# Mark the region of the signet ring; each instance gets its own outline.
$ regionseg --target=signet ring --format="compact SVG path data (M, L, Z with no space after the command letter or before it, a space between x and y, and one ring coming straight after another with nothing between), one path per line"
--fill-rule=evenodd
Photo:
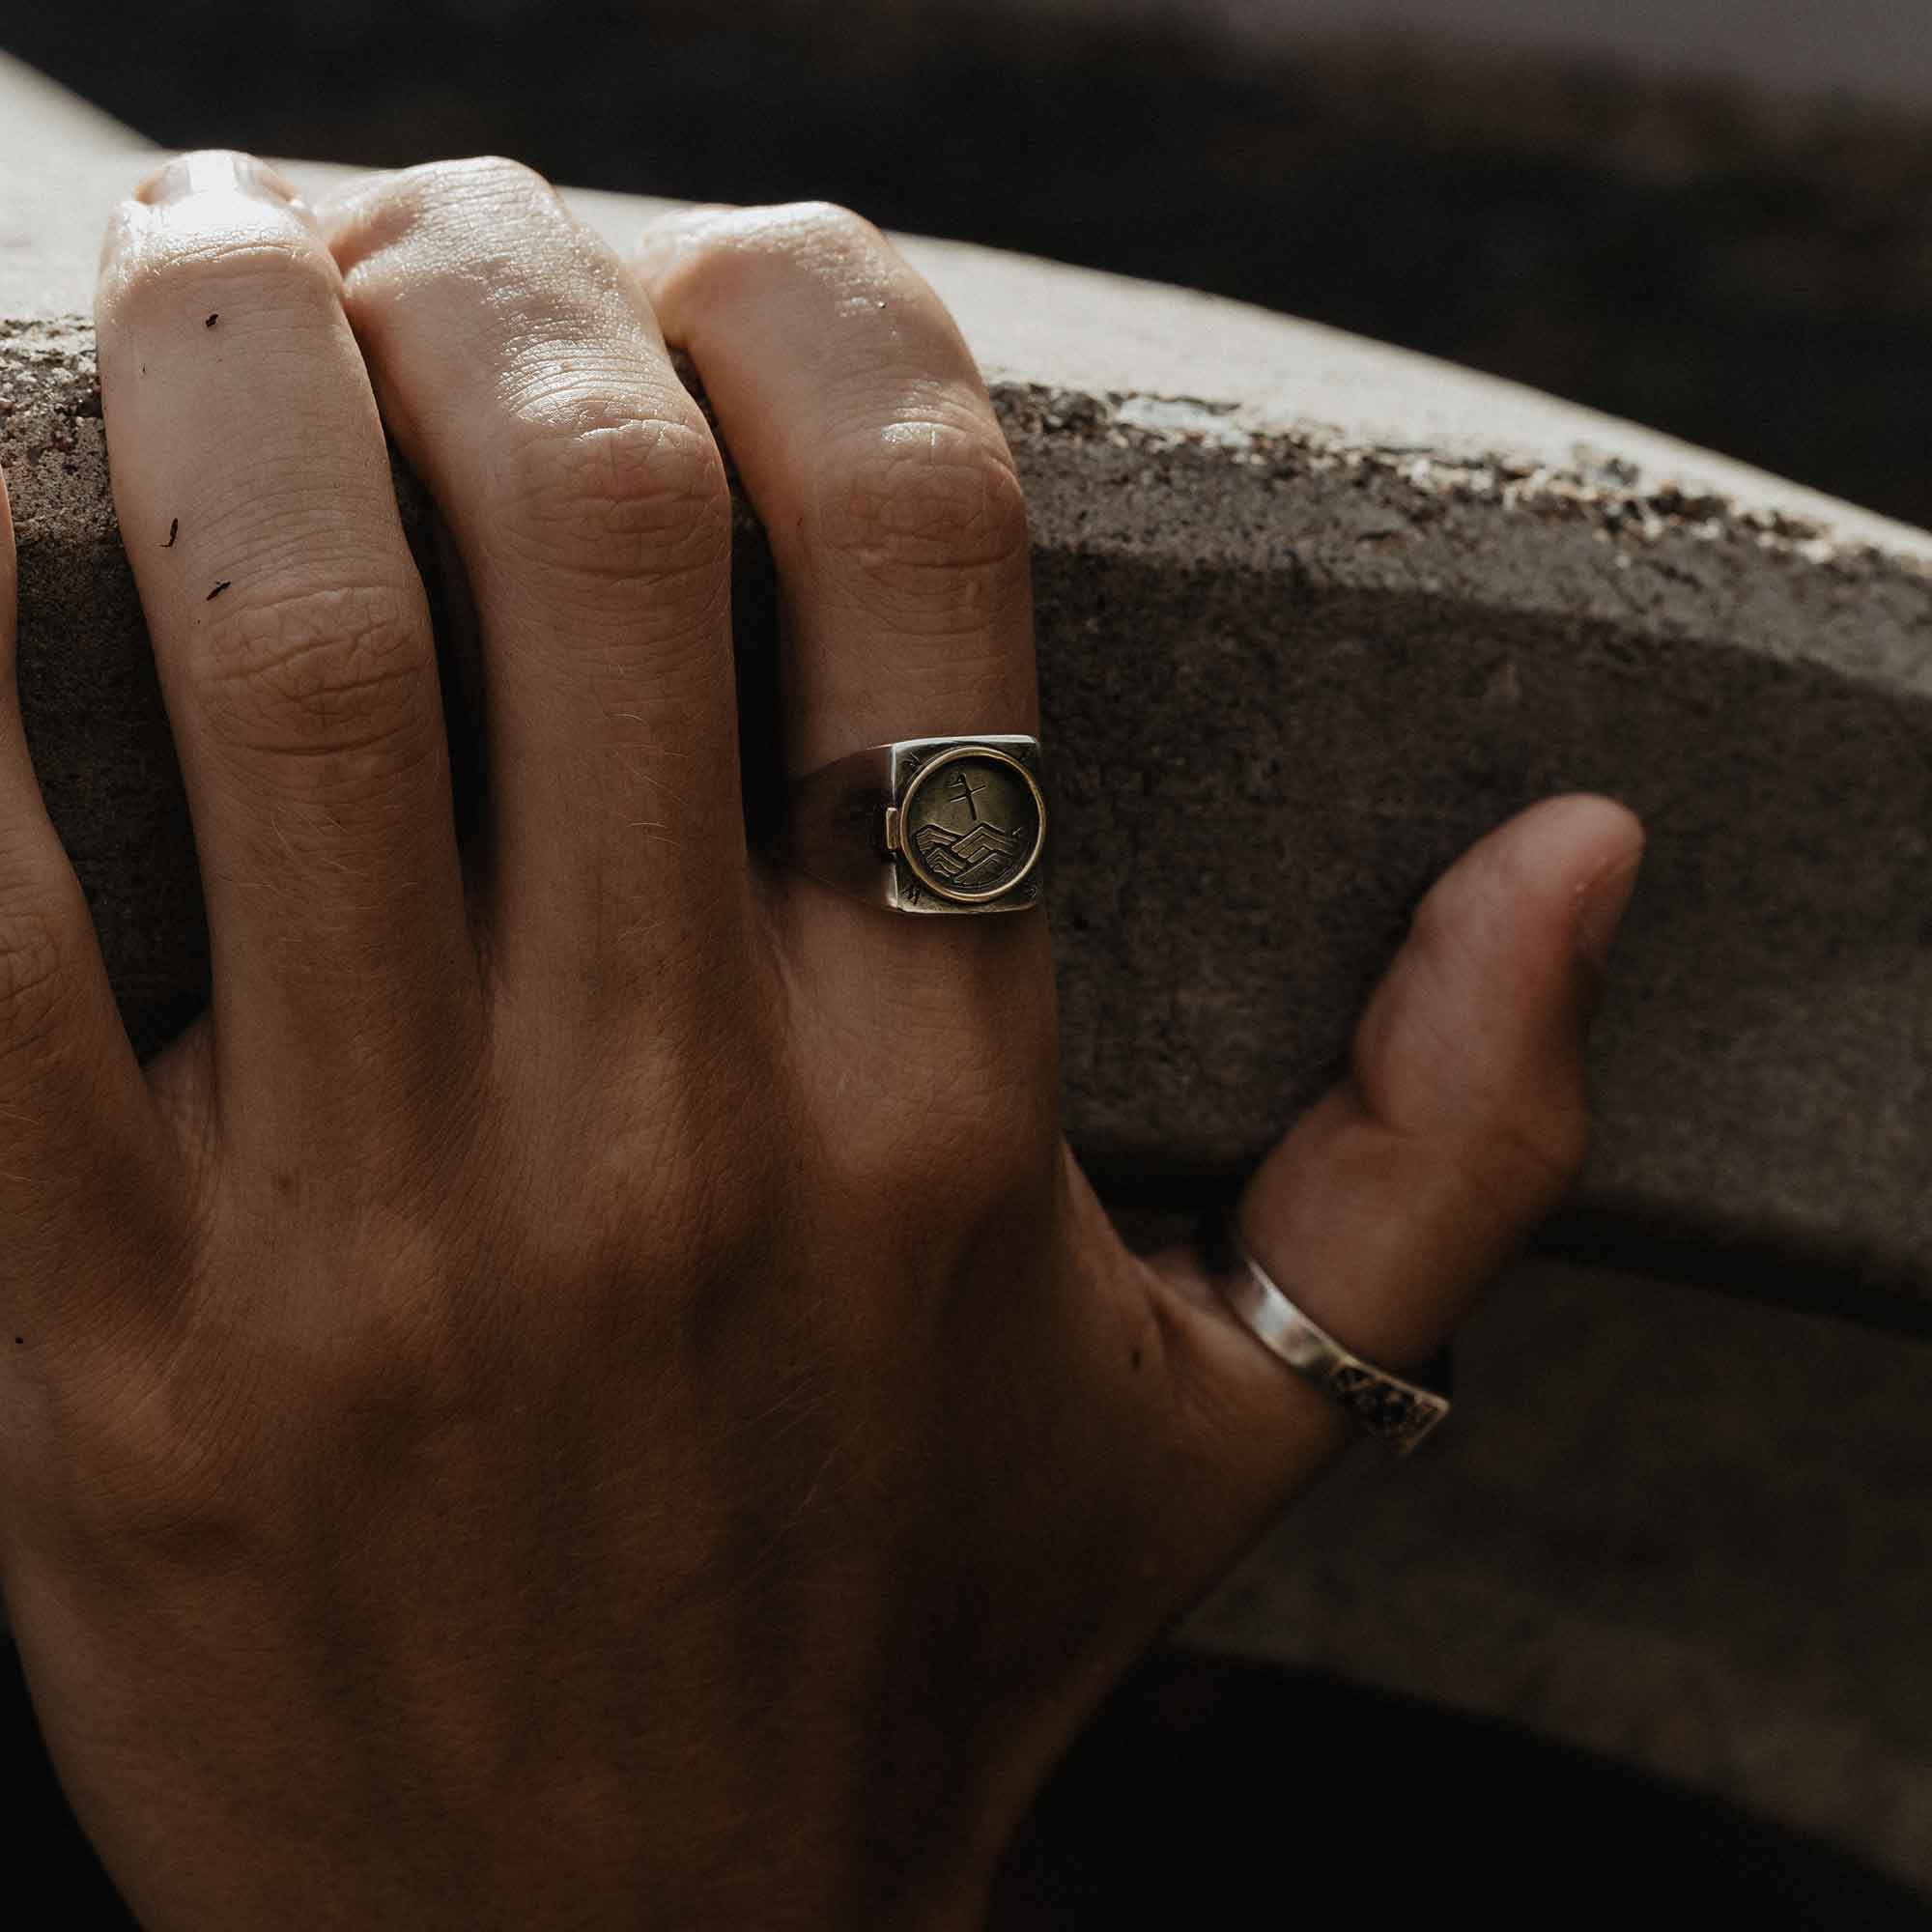
M931 737L897 741L850 753L788 784L778 855L784 863L835 889L886 910L910 914L980 914L1027 910L1040 904L1047 817L1039 742L1029 735L1001 734L976 737Z

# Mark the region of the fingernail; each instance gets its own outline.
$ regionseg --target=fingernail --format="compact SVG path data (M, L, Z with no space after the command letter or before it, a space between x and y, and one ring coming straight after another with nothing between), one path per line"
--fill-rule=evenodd
M299 207L299 195L280 174L247 155L227 150L209 150L181 155L145 180L135 190L134 199L152 207L164 207L199 193L242 194L279 206Z
M1634 853L1612 863L1578 887L1579 907L1577 929L1577 946L1582 956L1601 971L1606 970L1610 954L1632 897L1644 855L1641 847Z

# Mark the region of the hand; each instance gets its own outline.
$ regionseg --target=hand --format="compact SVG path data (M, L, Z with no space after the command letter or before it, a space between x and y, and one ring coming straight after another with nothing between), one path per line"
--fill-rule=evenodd
M810 206L673 218L620 264L525 169L486 160L371 179L312 216L270 172L218 155L176 162L121 212L102 265L99 343L114 486L190 795L214 951L212 1010L145 1070L118 1021L81 894L41 805L11 692L0 745L0 1223L9 1314L0 1415L0 1536L7 1603L50 1747L81 1821L150 1927L905 1926L965 1923L1042 1772L1134 1654L1205 1589L1344 1439L1337 1414L1228 1318L1184 1252L1142 1264L1115 1236L1060 1140L1048 935L1039 916L927 921L882 916L748 856L736 760L724 467L665 350L689 350L772 539L784 597L783 739L794 771L899 735L1037 728L1025 518L1010 461L964 343L932 294L863 221ZM1343 1341L1396 1370L1422 1361L1576 1174L1585 1150L1584 1018L1641 829L1607 800L1540 803L1474 847L1433 890L1355 1035L1351 1076L1300 1121L1252 1181L1241 1213L1256 1252ZM458 846L430 625L392 494L378 405L454 536L477 615L489 785L480 835Z

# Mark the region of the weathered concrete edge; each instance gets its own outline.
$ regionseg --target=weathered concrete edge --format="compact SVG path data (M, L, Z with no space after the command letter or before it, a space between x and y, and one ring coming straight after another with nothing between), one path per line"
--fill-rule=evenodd
M1143 412L1142 425L1226 439L1290 434L1332 453L1351 451L1427 472L1435 465L1474 471L1496 469L1511 482L1542 475L1576 487L1627 489L1636 496L1719 503L1754 530L1783 523L1819 539L1932 562L1932 535L1645 427L1429 356L1207 294L934 238L899 235L893 238L949 304L988 380L1179 406ZM645 224L676 203L569 188L564 198L581 218L618 248L631 246ZM352 171L288 161L290 172L318 191Z
M1627 488L1641 496L1726 501L1740 518L1807 526L1812 536L1932 561L1932 536L1656 432L1491 376L1221 298L934 238L894 238L948 302L989 380L1180 403L1173 427L1221 435L1293 431L1338 449L1379 452L1390 461L1505 470ZM126 147L139 138L81 104L61 154L14 156L0 185L7 246L0 253L0 314L22 320L88 313L99 236L113 204L164 151ZM629 247L647 223L678 203L569 187L563 197L580 218L618 248ZM308 193L321 193L358 170L284 158L277 163ZM1192 426L1184 418L1188 403L1204 406Z
M1624 487L1539 487L1501 511L1508 479L1441 490L1373 453L1357 468L1306 439L1246 440L1240 449L1136 422L1133 405L1001 384L995 393L1028 476L1043 570L1100 580L1123 570L1261 585L1252 622L1264 631L1268 600L1315 583L1322 600L1365 600L1383 629L1420 598L1446 668L1471 649L1454 634L1528 626L1547 641L1600 624L1654 656L1675 632L1710 671L1728 654L1749 685L1778 670L1797 694L1834 679L1870 731L1932 738L1922 645L1932 596L1924 571L1769 524L1709 517L1703 504L1645 502ZM1595 1174L1559 1242L1691 1276L1730 1275L1747 1292L1926 1326L1925 1261L1932 1244L1910 1169L1922 1128L1923 1050L1901 1055L1847 1020L1853 973L1866 1016L1905 1000L1905 1024L1932 1009L1925 974L1891 986L1888 931L1869 958L1833 959L1829 983L1794 983L1758 1074L1827 1098L1853 1064L1866 1116L1893 1122L1889 1141L1851 1146L1829 1110L1789 1115L1780 1164L1752 1143L1756 1102L1698 1090L1698 1033L1724 1013L1694 977L1714 935L1665 922L1630 963L1634 987L1674 976L1690 993L1627 1029L1612 1026ZM1264 1070L1222 1099L1190 1089L1184 1064L1150 1087L1110 1070L1141 1020L1121 1008L1133 976L1108 950L1136 932L1062 932L1072 1131L1116 1188L1220 1186L1255 1154L1350 1022L1378 916L1367 901L1348 913L1356 935L1307 970L1308 1004L1293 1034L1208 1026L1197 1050L1235 1040ZM145 705L149 769L173 758L154 696L59 694L83 665L29 630L20 673L51 802L96 867L97 918L115 923L124 993L146 1011L193 978L194 949L179 915L128 911L111 852L158 799L124 800L110 825L81 802L128 753L113 741L115 706ZM127 576L111 514L86 324L0 338L0 355L34 355L41 390L0 432L20 470L26 580L43 582L56 545L72 570ZM1918 804L1901 794L1887 840L1830 854L1831 885L1879 895L1859 917L1918 920L1910 868L1928 849ZM1260 1009L1271 1004L1268 955L1244 927L1207 963L1190 990ZM1805 744L1809 705L1761 693L1751 728L1768 759L1865 761L1861 748ZM1113 705L1078 722L1087 742L1068 749L1141 785L1149 779L1131 712ZM1366 850L1349 806L1305 805L1299 823L1272 808L1248 815L1259 833ZM1483 829L1472 806L1452 796L1402 830L1403 866L1421 877L1420 849L1454 856L1444 826ZM1044 604L1042 664L1051 718L1069 670L1063 595ZM1717 977L1747 980L1772 969L1719 915ZM1148 621L1151 658L1195 650L1186 611ZM1493 693L1444 709L1436 735L1481 737ZM1086 853L1077 811L1067 826L1076 866L1118 833L1090 819ZM135 611L114 649L146 662ZM1283 880L1276 929L1296 918L1294 880ZM1274 1100L1266 1065L1299 1069ZM1827 589L1849 616L1818 628ZM1782 873L1764 873L1754 890L1784 895ZM1713 1166L1710 1146L1734 1143L1728 1168ZM1643 599L1676 600L1660 619ZM1217 793L1218 818L1239 802Z
M1502 503L1555 497L1620 509L1645 534L1664 516L1732 526L1745 542L1794 542L1844 554L1875 553L1932 568L1932 535L1648 429L1492 376L1220 298L932 237L894 237L949 303L990 384L1118 399L1123 426L1179 440L1212 440L1246 461L1268 461L1268 447L1296 442L1312 460L1385 468L1431 491L1492 492ZM14 61L0 72L13 120L0 175L0 315L12 324L89 315L99 241L114 202L166 153ZM568 187L562 196L582 220L621 250L677 202ZM310 195L355 177L355 168L284 158L277 163Z
M85 152L134 154L152 148L152 143L103 110L89 103L29 65L0 49L0 102L4 102L5 114L0 120L0 165L9 168L45 160L50 151L63 156Z
M1868 714L1889 737L1925 693L1924 534L1535 392L1231 302L911 237L904 243L959 314L1022 449L1043 551L1120 564L1159 554L1296 590L1306 581L1405 602L1419 594L1467 624L1522 614L1553 636L1634 619L1648 651L1677 636L1710 659L1729 651L1866 683L1885 708ZM1932 1292L1922 1293L1932 1227L1898 1202L1842 1188L1858 1165L1820 1154L1821 1177L1773 1175L1743 1198L1690 1201L1681 1184L1701 1151L1677 1139L1675 1182L1645 1148L1656 1123L1626 1103L1655 1067L1622 1080L1613 1056L1594 1213L1570 1222L1573 1245L1777 1295L1880 1313L1922 1327L1932 1317ZM153 158L101 151L98 116L77 114L78 171L61 156L59 193L29 201L49 285L84 296L93 272L94 221ZM1177 491L1147 493L1122 526L1103 527L1033 485L1061 448L1085 465L1109 452L1190 482L1231 514L1206 518ZM1876 1070L1887 1091L1842 1095L1893 1123L1924 1119L1911 1052ZM621 244L666 204L585 191L568 196L584 219ZM1261 1119L1247 1131L1220 1132L1179 1167L1200 1181L1235 1168L1260 1146ZM1909 890L1926 841L1904 796L1884 836ZM1092 1145L1128 1183L1146 1169L1147 1142L1095 1123ZM1923 1042L1927 993L1922 976L1872 988ZM1361 487L1372 513L1336 519L1335 476ZM1800 611L1823 586L1837 611L1822 633ZM353 171L294 164L289 169L313 188ZM1293 1075L1276 1104L1276 1119L1304 1089ZM1780 1070L1796 1086L1822 1084L1793 1063ZM1469 506L1481 507L1481 542L1469 543ZM1648 1234L1634 1250L1618 1242L1641 1224ZM1895 1123L1882 1164L1900 1160ZM1094 392L1110 371L1124 386ZM1857 1283L1877 1274L1875 1298Z

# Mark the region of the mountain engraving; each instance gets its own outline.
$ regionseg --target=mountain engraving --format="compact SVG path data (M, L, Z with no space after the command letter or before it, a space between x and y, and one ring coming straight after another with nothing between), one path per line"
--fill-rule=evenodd
M955 833L934 822L920 827L914 838L922 862L933 875L958 891L986 891L1016 867L1026 850L1020 838L983 821L976 823L963 833Z

